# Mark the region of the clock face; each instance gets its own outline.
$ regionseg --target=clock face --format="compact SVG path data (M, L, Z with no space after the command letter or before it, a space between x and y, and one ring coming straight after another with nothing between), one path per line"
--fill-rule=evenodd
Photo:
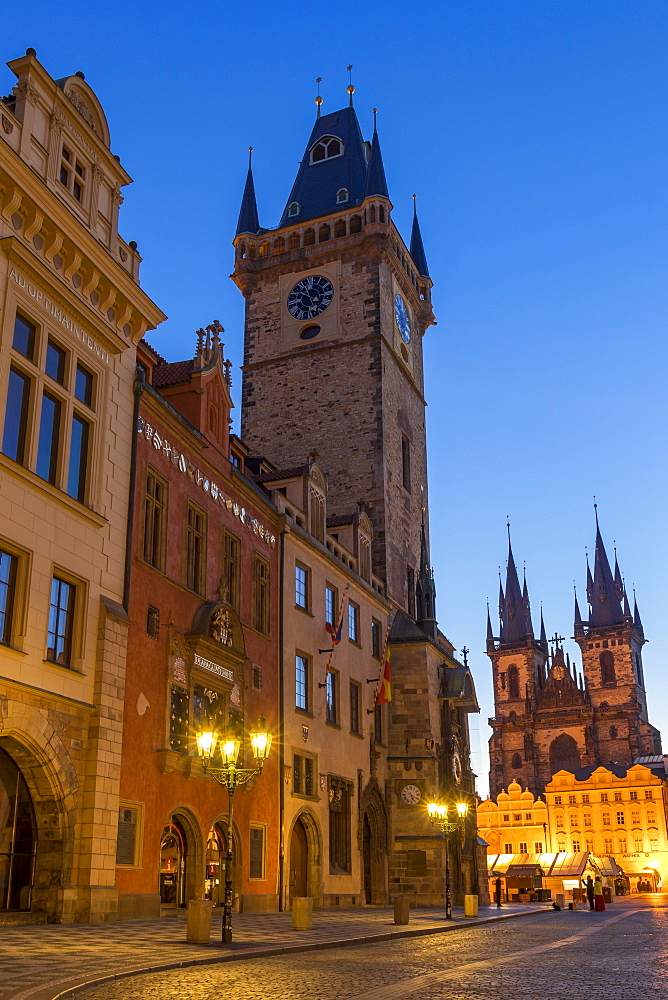
M407 307L405 302L401 295L397 293L395 296L395 316L398 328L405 343L410 343L411 337L411 332L410 321Z
M324 276L315 274L302 279L293 287L288 296L287 305L288 310L292 316L299 320L307 320L315 318L325 311L333 300L334 290L332 283Z
M414 805L418 804L422 796L421 788L413 784L406 784L401 790L400 797L407 805Z

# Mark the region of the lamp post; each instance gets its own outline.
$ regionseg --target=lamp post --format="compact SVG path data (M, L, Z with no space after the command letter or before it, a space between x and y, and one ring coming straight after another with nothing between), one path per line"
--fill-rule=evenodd
M433 826L445 835L445 866L446 888L446 919L452 919L452 908L449 861L449 838L451 834L462 826L468 814L469 804L461 800L454 804L454 815L451 815L452 805L433 801L428 804L427 811Z
M252 768L239 768L236 763L241 746L241 740L238 736L220 737L218 733L213 731L205 731L197 733L196 738L197 747L205 773L214 779L228 790L228 814L227 847L225 863L225 886L222 925L222 945L230 945L232 941L233 863L233 814L234 792L238 786L244 784L256 775L260 774L270 751L273 735L267 731L264 718L259 718L256 730L250 733L250 741L256 766ZM220 763L213 758L218 747Z

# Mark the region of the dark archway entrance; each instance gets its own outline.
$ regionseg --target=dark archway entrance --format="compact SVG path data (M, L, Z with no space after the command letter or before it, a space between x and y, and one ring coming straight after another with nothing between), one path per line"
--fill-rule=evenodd
M206 853L205 897L213 900L214 907L222 906L224 900L225 878L225 868L227 849L227 823L223 821L217 821L209 832L207 840ZM242 886L242 863L241 846L236 826L233 831L233 909L238 909Z
M187 837L183 826L177 817L171 817L163 831L160 847L160 862L159 885L161 902L162 906L171 908L182 907L186 906L186 886L188 855Z
M383 904L387 902L387 814L376 783L372 781L364 791L362 800L363 814L359 834L361 842L363 888L365 904Z
M580 756L577 744L574 738L567 734L563 733L552 742L549 752L551 772L552 776L562 769L573 773L580 768Z
M34 808L29 790L21 771L9 754L0 749L0 910L30 910L34 877L37 836Z
M298 818L295 822L292 832L290 843L289 903L291 904L294 897L303 897L308 895L308 837L302 820Z

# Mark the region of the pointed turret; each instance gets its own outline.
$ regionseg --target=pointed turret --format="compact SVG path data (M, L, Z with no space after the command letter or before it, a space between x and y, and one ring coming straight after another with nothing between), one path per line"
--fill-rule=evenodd
M591 604L593 599L594 587L593 580L587 554L587 575L586 594L588 603Z
M489 603L487 606L487 623L486 644L486 648L487 652L492 652L495 648L495 642L492 628L489 607Z
M620 601L622 601L624 596L624 584L617 558L616 549L615 547L615 554L614 583L616 594Z
M416 199L414 195L414 211L411 234L410 247L410 254L420 275L428 278L429 274L427 262L416 209Z
M508 541L509 547L506 587L501 617L502 621L502 636L504 643L518 643L529 637L533 637L533 630L531 622L528 595L528 591L525 583L525 594L521 591L509 535Z
M540 623L540 638L539 640L546 652L548 649L548 644L546 635L546 631L543 616L542 604L541 606Z
M582 620L576 591L574 587L574 598L575 602L574 617L574 636L580 636L584 635L584 623Z
M374 108L374 131L371 144L371 148L364 191L364 199L375 196L382 197L389 200L389 196L379 141L376 125L376 113Z
M623 616L631 621L633 617L630 608L627 594L624 587L623 592Z
M421 537L421 547L420 568L416 588L416 623L429 638L436 641L437 629L437 622L435 618L435 606L436 596L433 572L429 564L429 554L426 537L426 529L424 517L424 508L422 508Z
M635 629L639 631L644 638L644 631L638 608L637 602L635 596L635 591L634 594L634 606L633 617L634 625Z
M590 600L591 609L589 621L589 627L597 627L611 625L617 623L622 616L622 609L613 576L603 542L596 512L596 541L592 596Z
M259 233L260 229L259 221L252 169L252 147L249 151L249 166L237 225L236 236L243 234L255 235Z

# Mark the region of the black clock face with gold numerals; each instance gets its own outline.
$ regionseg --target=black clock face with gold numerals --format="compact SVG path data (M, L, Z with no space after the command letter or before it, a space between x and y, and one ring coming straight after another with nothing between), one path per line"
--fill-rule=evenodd
M308 275L299 281L291 290L287 299L287 308L291 315L299 320L308 320L317 317L327 309L333 300L334 290L332 283L324 275Z

